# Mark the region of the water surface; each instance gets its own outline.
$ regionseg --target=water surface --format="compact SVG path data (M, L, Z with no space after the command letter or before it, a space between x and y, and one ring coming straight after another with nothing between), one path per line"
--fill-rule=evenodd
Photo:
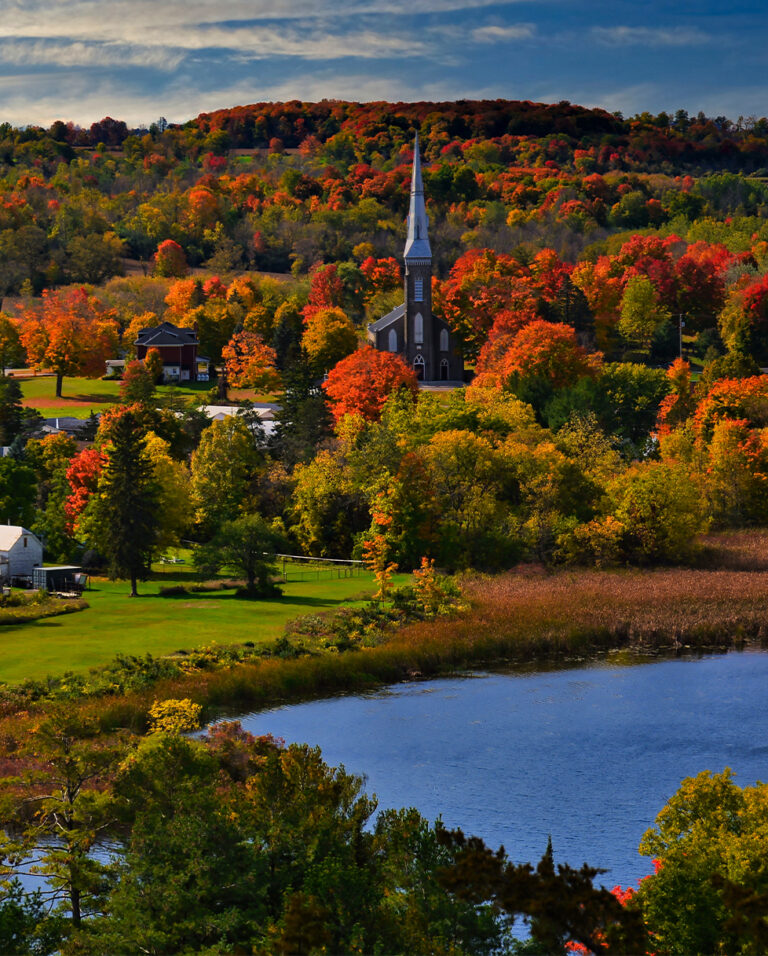
M391 686L379 692L280 707L243 718L246 729L321 746L326 761L367 777L367 790L378 795L380 807L416 806L429 820L441 815L445 824L483 837L492 847L503 843L513 860L538 860L551 833L557 859L577 866L584 862L610 869L603 882L629 884L650 871L650 861L636 853L640 838L684 776L731 767L742 786L768 777L768 653L754 651L622 666L606 664L552 672L489 674Z

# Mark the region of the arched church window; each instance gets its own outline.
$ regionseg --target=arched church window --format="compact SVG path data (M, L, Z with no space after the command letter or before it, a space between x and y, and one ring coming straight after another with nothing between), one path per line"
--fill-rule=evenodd
M447 329L442 329L440 333L440 351L447 352L449 349L449 338Z
M423 320L421 313L416 313L414 320L414 344L423 344L424 339Z
M413 364L414 371L418 380L424 380L425 376L425 361L422 355L419 354L414 357Z
M423 301L423 278L414 278L414 301L420 302Z
M388 341L388 350L391 352L396 353L398 350L397 333L395 329L391 329L389 332Z

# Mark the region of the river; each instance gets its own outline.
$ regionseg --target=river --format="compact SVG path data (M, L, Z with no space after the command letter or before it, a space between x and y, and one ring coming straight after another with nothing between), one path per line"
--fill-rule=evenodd
M706 769L716 772L730 765L742 786L768 777L768 652L750 651L620 666L609 662L576 669L522 673L487 674L396 685L369 694L339 697L272 709L241 718L246 729L321 746L326 761L367 777L367 790L377 794L380 807L414 806L431 821L440 815L445 824L481 836L490 846L504 845L512 859L538 861L551 833L556 860L578 866L585 862L608 869L602 883L630 885L651 870L650 860L637 854L638 841L684 777Z

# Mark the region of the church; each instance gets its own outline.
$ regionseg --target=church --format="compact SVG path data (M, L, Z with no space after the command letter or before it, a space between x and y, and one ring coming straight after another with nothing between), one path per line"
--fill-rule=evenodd
M425 383L463 383L463 361L453 334L446 323L432 313L431 300L432 257L428 234L429 219L426 214L418 138L416 133L406 242L404 252L405 274L404 288L406 300L389 313L368 326L368 339L377 349L399 354L414 371L418 379Z

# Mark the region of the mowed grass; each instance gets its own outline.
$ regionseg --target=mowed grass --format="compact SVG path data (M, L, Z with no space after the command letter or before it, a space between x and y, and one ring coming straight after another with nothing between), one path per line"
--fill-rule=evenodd
M96 579L84 596L90 606L81 612L27 624L0 626L0 681L11 684L105 664L119 655L166 655L178 651L195 649L215 642L221 644L252 642L258 644L278 639L287 621L300 615L328 611L342 604L365 600L374 592L373 576L366 572L357 577L285 584L283 597L269 600L242 600L235 597L233 591L219 591L162 598L158 593L160 587L181 583L192 584L191 572L164 573L163 575L140 586L140 597L130 599L128 583Z
M55 396L56 377L47 375L19 377L22 392L24 405L37 409L45 418L60 416L86 418L92 413L102 412L119 401L120 381L115 379L92 379L73 377L64 377L61 399ZM195 397L202 403L211 387L209 383L186 383L178 386L159 386L157 394L162 395L173 389L176 394L186 398Z
M51 375L35 375L18 377L25 405L37 409L44 418L63 417L88 418L90 414L104 411L119 401L120 382L116 379L103 380L72 377L64 377L61 399L55 396L56 377ZM156 391L161 398L171 393L187 399L192 398L204 405L213 383L207 382L191 383L187 382L179 385L160 385ZM253 390L230 389L226 404L248 400L256 402L274 402L280 399L276 394L259 393Z

